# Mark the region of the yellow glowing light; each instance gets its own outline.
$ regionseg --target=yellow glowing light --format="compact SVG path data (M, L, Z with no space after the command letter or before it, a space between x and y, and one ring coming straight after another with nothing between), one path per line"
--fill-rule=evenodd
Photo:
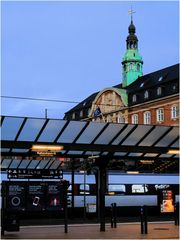
M108 195L115 195L115 192L108 192Z
M139 174L139 171L128 171L125 173L130 174Z
M170 150L166 153L169 154L180 154L180 150Z
M63 150L63 146L49 145L33 145L32 147L32 151L59 151Z

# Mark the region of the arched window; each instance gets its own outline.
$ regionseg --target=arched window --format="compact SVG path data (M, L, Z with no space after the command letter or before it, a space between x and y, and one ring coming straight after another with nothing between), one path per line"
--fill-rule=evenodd
M144 94L144 98L147 99L149 98L149 92L146 90Z
M173 119L177 119L178 117L178 106L177 105L173 105L171 108L171 118Z
M147 112L144 112L144 124L151 124L151 114L148 110Z
M164 121L164 109L162 108L160 108L156 110L156 112L157 122L161 122Z
M132 70L133 68L133 64L131 62L129 65L129 70Z
M122 116L118 116L117 118L117 122L120 123L125 123L125 118Z
M163 88L159 87L157 89L157 94L159 97L162 93L162 89Z
M137 67L137 71L140 71L140 64L138 62Z
M123 66L124 70L125 72L126 70L126 65Z
M137 97L135 93L132 97L132 102L136 102L137 101Z
M138 114L133 114L132 117L132 124L138 124Z

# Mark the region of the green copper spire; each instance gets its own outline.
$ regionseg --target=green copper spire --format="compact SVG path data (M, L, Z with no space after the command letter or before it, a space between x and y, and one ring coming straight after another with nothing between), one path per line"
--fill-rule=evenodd
M129 33L128 37L127 35L126 46L126 51L124 56L122 60L122 72L123 82L122 80L123 87L125 87L129 85L137 79L138 77L143 75L142 71L142 67L143 63L142 58L138 51L138 39L136 35L135 34L136 30L134 24L133 25L132 13L134 13L131 9L131 22L128 29Z

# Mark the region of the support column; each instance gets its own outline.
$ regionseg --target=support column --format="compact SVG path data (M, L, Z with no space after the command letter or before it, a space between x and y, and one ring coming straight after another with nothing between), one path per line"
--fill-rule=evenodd
M75 176L74 169L74 158L72 161L72 173L71 177L72 191L72 196L71 203L72 205L71 204L72 208L72 215L74 218L74 174Z
M106 169L103 167L99 167L99 201L100 217L100 231L105 231L105 192L106 186L105 184L106 180L105 182L106 176Z

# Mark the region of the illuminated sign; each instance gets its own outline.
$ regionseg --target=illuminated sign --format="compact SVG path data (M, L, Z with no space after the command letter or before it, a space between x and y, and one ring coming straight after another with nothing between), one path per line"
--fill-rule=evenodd
M163 190L162 193L162 200L160 205L160 209L162 213L173 212L174 212L174 206L173 202L174 202L173 196L173 192L170 190Z

